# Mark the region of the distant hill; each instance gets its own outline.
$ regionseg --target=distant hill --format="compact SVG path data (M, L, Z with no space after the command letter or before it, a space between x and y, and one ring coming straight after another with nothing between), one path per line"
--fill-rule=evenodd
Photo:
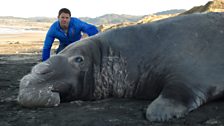
M33 18L23 18L19 17L5 16L0 16L0 27L4 27L17 28L24 29L35 30L46 31L49 27L51 24L53 20L52 18L41 18L37 17Z
M137 22L139 24L146 23L159 20L162 19L171 17L179 15L179 14L184 12L187 10L181 9L171 9L173 10L168 10L155 13L153 15L149 15L145 16Z
M152 15L162 15L175 14L182 13L186 11L185 9L171 9L173 10L168 10L155 13Z
M129 15L121 14L123 15L113 14L108 14L98 17L94 18L84 17L79 18L81 19L92 24L98 25L113 24L117 24L127 22L136 22L140 20L146 16L148 15L137 16ZM161 15L174 14L181 13L187 10L181 9L172 9L174 10L169 10L156 13L152 14L155 15Z
M139 16L127 15L121 14L123 15L113 14L108 14L98 17L94 18L84 17L80 17L80 19L92 24L98 25L107 24L115 24L125 22L135 22L141 19L142 17L143 19L143 16Z
M95 18L85 17L78 17L82 20L95 25L103 25L114 24L118 24L126 22L136 22L149 15L136 16L132 15L128 15L122 14L123 15L115 14L106 14ZM4 24L8 24L6 23L8 22L3 20L6 20L4 19L13 21L12 20L16 21L16 20L28 22L36 22L43 23L41 22L49 23L53 23L56 19L57 18L41 17L37 17L25 18L17 17L7 16L1 17L0 15L0 21L5 21L4 22ZM179 13L184 11L183 9L177 10L173 9L175 10L170 10L159 12L152 15L159 15L174 14Z
M148 23L159 20L176 16L190 14L196 13L209 12L224 12L224 0L212 0L214 1L210 1L204 5L200 6L193 7L192 9L186 11L184 10L169 10L161 12L156 13L152 15L148 15L143 17L143 18L136 22L128 23L123 23L107 26L100 26L101 31L103 31L115 28L124 27L131 25L141 24L146 23Z
M95 25L98 26L101 31L102 31L113 28L123 27L131 25L146 23L158 20L175 16L190 14L194 13L211 12L224 12L224 0L212 0L214 1L209 1L207 4L200 6L193 7L193 8L189 10L179 9L168 10L152 14L139 16L129 15L109 14L103 15L95 18L83 17L78 17L82 20ZM57 18L40 17L24 18L8 16L1 17L0 15L0 26L2 27L6 26L15 27L22 27L29 28L41 30L47 30L50 26L56 19Z
M110 24L116 24L124 22L135 22L141 19L142 17L143 19L143 16L139 16L125 15L111 14L107 14L99 17L94 18L84 17L80 17L78 18L84 21L95 25ZM17 21L17 20L21 21L30 22L44 22L53 23L56 19L57 18L41 17L37 17L25 18L17 17L7 16L3 16L1 17L0 15L0 21L6 20L3 22L7 23L7 20L11 20L12 22L12 20Z
M42 17L32 17L30 18L26 18L30 21L37 22L53 22L57 19L56 18Z
M0 16L0 20L5 20L3 19L8 20L13 20L11 19L17 20L21 20L33 22L52 22L56 20L56 18L42 17L34 17L26 18L20 17L6 16Z

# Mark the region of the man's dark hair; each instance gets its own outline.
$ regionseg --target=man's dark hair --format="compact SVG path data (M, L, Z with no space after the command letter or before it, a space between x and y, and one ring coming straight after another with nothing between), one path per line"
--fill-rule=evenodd
M58 15L59 17L61 14L62 13L66 13L70 15L71 18L71 13L69 9L65 8L63 8L59 10Z

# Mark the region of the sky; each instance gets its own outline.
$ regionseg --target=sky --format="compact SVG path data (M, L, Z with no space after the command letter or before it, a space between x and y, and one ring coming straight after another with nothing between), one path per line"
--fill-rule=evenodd
M101 16L105 14L116 14L141 15L147 15L155 13L172 9L185 9L187 10L195 6L205 5L209 0L4 0L0 0L1 2L0 12L0 16L4 16L25 17L57 17L59 9L64 8L64 7L70 9L72 16L77 17L91 17L93 18Z

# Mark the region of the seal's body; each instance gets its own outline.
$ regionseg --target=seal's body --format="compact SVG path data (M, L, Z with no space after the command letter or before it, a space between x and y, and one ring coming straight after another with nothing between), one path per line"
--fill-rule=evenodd
M182 117L189 112L197 108L201 105L209 101L223 96L224 88L224 22L224 14L220 13L208 13L206 14L195 14L184 16L180 16L151 23L133 26L111 30L80 41L69 46L59 54L42 63L36 65L30 74L26 75L20 84L19 102L23 105L28 106L35 106L38 101L32 102L26 96L30 88L35 88L34 92L40 91L37 87L44 84L51 93L59 93L61 101L70 101L79 99L86 100L101 99L111 97L136 98L154 100L148 107L146 114L147 119L151 121L165 121L174 118ZM58 104L57 100L49 100L56 101L55 104L45 104L42 100L41 105L48 106ZM53 98L58 97L59 96L52 96Z

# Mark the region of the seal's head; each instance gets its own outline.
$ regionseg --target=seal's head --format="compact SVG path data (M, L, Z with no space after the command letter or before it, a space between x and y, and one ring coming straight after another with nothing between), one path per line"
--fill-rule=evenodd
M90 72L90 59L78 49L75 51L70 51L74 49L69 49L69 51L53 56L46 61L38 64L33 67L31 73L23 77L20 84L20 89L18 99L19 103L25 106L53 106L57 105L61 102L66 102L87 97L89 98L90 89L92 90L91 83L86 81L91 77L86 75Z

